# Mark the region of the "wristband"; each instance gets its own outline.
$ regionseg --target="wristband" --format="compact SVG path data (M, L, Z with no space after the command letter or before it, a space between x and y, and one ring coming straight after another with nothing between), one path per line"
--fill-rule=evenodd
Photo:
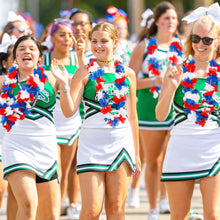
M68 93L70 90L70 88L66 89L61 89L63 90L60 89L61 92Z
M154 84L155 78L151 78L152 87L156 86Z

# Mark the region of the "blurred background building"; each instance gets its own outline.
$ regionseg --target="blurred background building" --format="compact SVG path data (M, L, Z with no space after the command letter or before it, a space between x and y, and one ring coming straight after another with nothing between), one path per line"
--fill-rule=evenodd
M7 21L7 15L9 10L13 10L15 12L29 12L33 18L44 26L51 22L54 18L59 17L59 10L70 10L73 8L78 8L83 9L88 11L92 14L94 18L101 18L105 16L108 6L112 5L123 10L128 13L128 16L130 20L129 27L131 33L138 33L140 29L140 25L141 15L146 8L150 8L152 9L162 0L152 0L154 1L146 0L84 0L0 0L0 27L2 28ZM182 17L184 13L195 8L199 6L208 6L214 2L213 0L168 0L176 6L178 13L179 17Z

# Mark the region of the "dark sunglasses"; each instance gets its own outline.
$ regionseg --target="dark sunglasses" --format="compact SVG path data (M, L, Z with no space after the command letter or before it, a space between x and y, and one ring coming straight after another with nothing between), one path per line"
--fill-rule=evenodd
M211 45L214 39L213 38L205 37L201 38L200 36L193 34L192 33L191 38L192 43L199 43L201 39L204 45L209 45L207 46Z
M73 24L73 20L62 18L57 18L55 19L54 20L54 21L60 24L65 22L71 24Z

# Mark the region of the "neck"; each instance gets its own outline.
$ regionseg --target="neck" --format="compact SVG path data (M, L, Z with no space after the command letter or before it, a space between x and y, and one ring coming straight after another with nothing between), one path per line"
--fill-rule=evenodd
M57 51L56 49L51 52L51 57L52 59L55 58L59 60L61 60L67 58L69 59L69 50L63 52Z
M98 60L96 60L98 64L100 67L100 68L104 69L105 72L114 72L114 59L112 59L105 61L97 59Z
M97 62L103 63L106 64L112 63L114 60L114 58L107 60L99 60L97 57Z
M210 59L205 58L207 59L201 59L194 57L192 58L197 62L204 63L208 63Z
M167 33L162 33L158 31L157 35L156 36L158 45L161 44L170 44L171 40L172 42L173 34Z
M20 81L24 81L27 80L30 75L33 74L33 69L29 70L26 70L25 68L25 70L21 68L19 68L19 79Z

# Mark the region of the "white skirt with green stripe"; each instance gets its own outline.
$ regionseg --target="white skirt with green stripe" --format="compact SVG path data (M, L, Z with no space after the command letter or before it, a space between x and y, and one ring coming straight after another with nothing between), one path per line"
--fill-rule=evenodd
M70 118L66 118L63 114L60 105L60 100L58 99L56 99L56 106L54 110L54 119L56 130L57 143L63 145L65 145L72 146L76 139L78 138L82 121L79 111L79 110L71 117Z
M77 155L77 173L88 172L108 172L117 170L123 161L127 162L131 168L134 173L135 169L135 153L132 135L130 127L125 127L121 128L81 128L79 139Z
M220 129L218 124L214 121L208 121L206 125L202 127L187 119L182 122L176 125L171 132L171 137L167 149L164 161L162 174L161 181L174 181L195 179L199 179L205 177L214 176L219 172L220 168Z
M49 180L53 175L53 174L57 173L58 167L57 163L58 159L57 145L56 140L55 127L53 123L44 117L37 120L26 119L22 121L18 121L11 131L5 133L2 146L2 158L4 173L4 177L7 178L7 174L19 170L28 170L33 172L40 177Z

